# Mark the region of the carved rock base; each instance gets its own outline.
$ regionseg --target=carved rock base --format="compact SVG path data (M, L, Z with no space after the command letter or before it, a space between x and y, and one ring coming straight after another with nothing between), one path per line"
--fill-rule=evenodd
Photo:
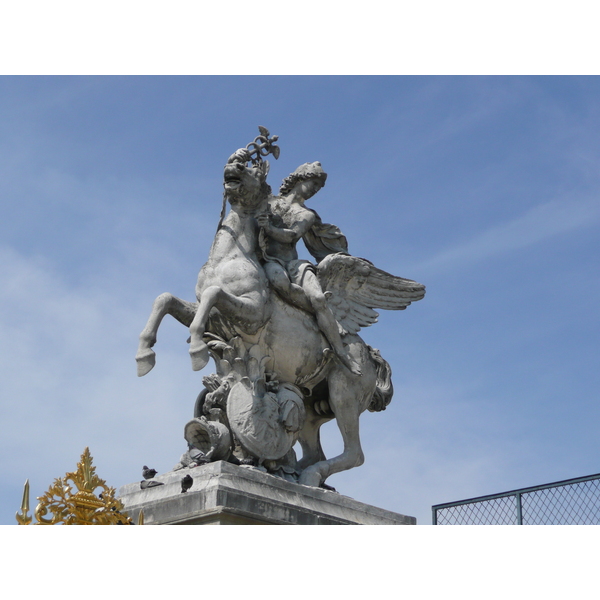
M362 503L332 491L295 484L252 468L237 466L221 461L156 476L155 480L165 484L142 490L139 483L126 484L119 491L119 496L130 518L136 523L140 509L144 510L144 525L177 524L200 525L290 524L307 525L335 525L352 524L375 525L416 525L416 518L392 512ZM188 473L193 479L193 484L187 492L181 493L181 481Z

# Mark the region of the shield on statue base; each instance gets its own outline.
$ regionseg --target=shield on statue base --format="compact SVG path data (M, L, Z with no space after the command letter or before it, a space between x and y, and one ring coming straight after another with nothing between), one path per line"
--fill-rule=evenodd
M252 383L249 378L244 377L230 389L227 404L227 414L232 431L243 448L261 461L266 460L277 460L285 456L297 440L305 418L305 411L303 397L299 388L291 384L282 384L277 391L267 391L263 380Z

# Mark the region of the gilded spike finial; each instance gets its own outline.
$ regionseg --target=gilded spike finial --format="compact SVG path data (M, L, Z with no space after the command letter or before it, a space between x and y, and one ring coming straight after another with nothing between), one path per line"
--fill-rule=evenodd
M32 520L32 516L28 515L29 509L29 488L30 490L29 480L26 480L24 487L23 497L21 507L21 513L17 512L16 517L17 522L21 525L26 525L30 524Z

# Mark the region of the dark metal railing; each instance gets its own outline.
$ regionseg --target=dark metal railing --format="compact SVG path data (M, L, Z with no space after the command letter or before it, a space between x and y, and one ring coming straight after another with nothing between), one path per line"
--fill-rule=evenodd
M434 525L504 525L508 524L521 525L550 524L600 524L600 474L570 479L547 484L432 506L432 521Z

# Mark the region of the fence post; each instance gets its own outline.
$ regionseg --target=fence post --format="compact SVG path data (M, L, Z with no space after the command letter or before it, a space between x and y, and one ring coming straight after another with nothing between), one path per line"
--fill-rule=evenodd
M516 492L518 493L515 494L516 499L517 517L517 524L519 525L523 525L522 510L522 506L521 493Z

